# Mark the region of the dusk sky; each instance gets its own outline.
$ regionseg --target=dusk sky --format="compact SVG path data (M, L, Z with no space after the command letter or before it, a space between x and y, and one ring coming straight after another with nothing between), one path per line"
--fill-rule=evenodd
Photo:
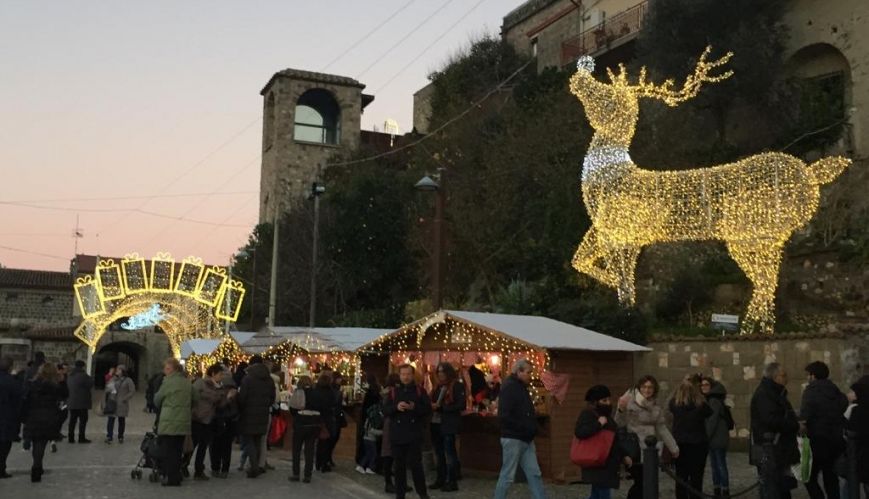
M0 5L0 265L15 268L67 270L74 253L73 231L78 214L84 237L78 240L79 253L120 256L133 251L150 258L158 251L169 251L178 259L195 254L209 263L222 264L243 244L257 219L260 157L262 100L259 92L274 72L288 67L339 74L359 79L376 98L363 114L363 129L381 128L386 118L396 119L404 132L412 127L412 94L427 83L427 75L476 36L498 32L502 17L523 0L440 0L194 1L154 0L134 2L7 0ZM391 16L395 16L362 42L358 42Z

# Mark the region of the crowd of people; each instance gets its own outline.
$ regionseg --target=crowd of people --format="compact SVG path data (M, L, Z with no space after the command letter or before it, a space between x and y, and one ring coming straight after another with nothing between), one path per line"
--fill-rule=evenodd
M357 427L356 472L383 475L385 491L403 499L412 490L424 499L433 488L448 492L458 491L462 472L457 450L463 411L471 404L489 404L496 397L501 436L502 464L493 496L505 499L519 467L523 470L531 497L546 498L534 442L540 426L529 390L533 366L526 360L518 360L500 385L491 375L469 388L451 363L439 363L432 383L418 383L415 366L405 363L381 382L369 373ZM626 497L633 499L643 497L643 443L655 436L662 461L671 461L677 477L676 498L687 499L701 490L708 459L716 497L731 497L727 453L734 424L724 384L710 376L696 374L685 377L667 401L660 401L660 385L653 376L644 376L617 400L606 385L594 385L585 393L586 408L577 416L574 445L606 445L605 459L582 468L582 481L591 485L590 499L609 499L624 473L633 481ZM190 379L177 359L166 359L162 374L148 379L147 410L154 413L162 485L179 486L193 465L193 479L228 478L234 441L241 443L240 469L253 479L272 468L266 461L267 440L283 382L279 368L256 356L232 369L227 362L210 366L202 377ZM847 395L829 380L829 367L821 361L806 365L807 384L797 413L789 402L787 390L788 375L780 364L769 364L750 402L751 458L759 470L762 489L773 487L786 499L799 484L790 467L801 460L797 437L808 438L812 455L811 471L804 485L811 499L846 497L841 478L846 447L845 432L850 429L856 437L860 482L869 484L869 375L854 383ZM13 376L10 359L0 359L0 478L9 478L4 464L14 441L20 440L32 453L31 481L40 482L46 448L54 449L68 417L67 441L89 444L86 433L93 383L80 360L68 374L65 365L48 364L39 352L31 365ZM335 466L333 455L342 430L346 425L340 374L324 369L315 379L305 375L297 378L287 404L292 416L292 482L311 483L314 469L327 474ZM100 410L107 419L105 443L122 442L135 386L124 366L117 366L107 375ZM427 430L437 463L433 483L427 483L421 460ZM775 469L769 469L760 454L773 448ZM210 476L206 474L206 456L210 456Z

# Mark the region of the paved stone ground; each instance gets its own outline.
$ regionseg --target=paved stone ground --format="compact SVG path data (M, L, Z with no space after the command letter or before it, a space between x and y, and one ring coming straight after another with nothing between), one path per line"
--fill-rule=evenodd
M0 481L0 498L54 499L67 497L79 499L122 497L126 499L150 498L159 495L169 498L200 498L212 496L239 497L255 493L257 499L315 494L320 499L345 498L385 498L382 476L356 474L350 461L339 462L336 472L324 475L315 472L313 484L290 483L287 479L290 467L289 456L283 452L271 452L269 461L278 468L254 480L246 479L243 473L233 470L228 480L211 480L207 482L187 481L181 488L164 488L148 482L147 475L140 481L132 481L129 473L140 457L139 446L144 433L150 429L154 417L141 412L145 401L141 396L134 399L127 425L126 444L103 444L105 419L92 415L87 432L94 443L88 445L60 443L57 454L47 453L45 461L46 474L38 485L29 482L30 454L17 445L13 449L8 462L9 470L15 477ZM432 498L492 498L496 478L467 471L460 485L461 491L457 494L432 491ZM731 478L734 490L739 490L755 482L754 468L748 466L746 454L736 453L730 456ZM549 499L589 497L589 486L546 484ZM672 480L661 474L661 498L674 498ZM526 485L514 484L509 498L530 498ZM631 482L623 481L621 490L614 491L613 497L620 499L625 497ZM795 499L808 497L802 488L793 495ZM711 474L706 470L707 490L711 490ZM233 457L233 469L238 461L237 449ZM757 498L756 492L744 497Z

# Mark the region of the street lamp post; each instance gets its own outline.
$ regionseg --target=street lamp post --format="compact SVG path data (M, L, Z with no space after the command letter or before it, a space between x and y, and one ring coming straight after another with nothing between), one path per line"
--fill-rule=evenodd
M320 196L326 192L325 186L315 181L312 185L311 191L309 197L313 198L314 206L313 236L312 247L312 262L311 273L310 296L309 325L310 329L314 327L316 318L317 286L318 245L319 233L319 212Z
M436 193L433 239L432 265L431 272L431 289L433 306L437 311L443 308L443 292L442 288L443 280L444 219L445 199L445 168L438 168L438 173L433 180L430 176L425 176L414 185L416 189L423 192L432 192Z

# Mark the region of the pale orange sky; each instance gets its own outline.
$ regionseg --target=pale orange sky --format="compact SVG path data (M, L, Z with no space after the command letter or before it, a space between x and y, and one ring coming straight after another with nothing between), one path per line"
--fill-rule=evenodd
M380 0L260 1L256 2L151 0L147 2L108 3L79 0L0 2L0 265L16 268L67 270L74 251L73 229L78 215L85 237L79 240L79 253L120 256L133 251L147 257L166 250L179 259L192 254L216 264L226 263L231 253L243 244L257 218L262 101L259 91L275 71L289 67L340 74L359 79L376 98L363 114L363 128L381 127L386 118L396 119L404 131L411 129L412 93L427 83L426 76L476 35L498 32L503 15L523 2L519 0ZM395 13L390 21L358 45L353 44ZM330 68L323 66L340 57Z

